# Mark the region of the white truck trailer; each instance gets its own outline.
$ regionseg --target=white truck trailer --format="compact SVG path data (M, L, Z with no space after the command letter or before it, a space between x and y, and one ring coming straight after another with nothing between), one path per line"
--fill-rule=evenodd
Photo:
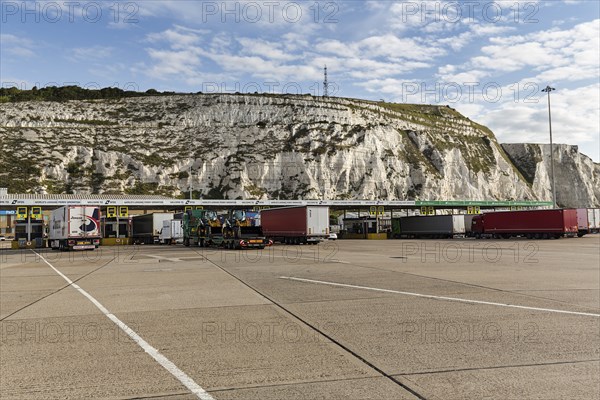
M465 215L438 215L436 216L417 216L401 217L399 220L399 227L400 231L397 237L412 238L447 238L460 237L465 235Z
M163 226L159 238L160 244L170 244L183 243L183 234L182 219L173 219L171 220L163 220Z
M149 214L137 215L132 218L132 236L134 244L155 244L159 243L161 231L163 227L163 221L173 220L174 213L157 212Z
M100 224L100 211L98 207L92 206L64 206L52 211L49 226L49 246L54 250L94 250L99 246L101 237Z
M600 211L599 207L594 209L590 208L591 209L587 209L588 214L589 232L592 233L600 233Z

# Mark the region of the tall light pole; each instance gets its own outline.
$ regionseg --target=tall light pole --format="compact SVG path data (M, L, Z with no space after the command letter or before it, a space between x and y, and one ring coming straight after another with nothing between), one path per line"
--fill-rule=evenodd
M192 200L193 198L193 184L192 177L193 179L192 172L192 168L190 165L189 172L189 199Z
M548 104L549 124L550 144L551 178L552 200L553 204L553 208L557 208L556 195L555 181L554 168L553 143L552 134L551 113L550 92L556 90L548 85L542 92L546 92L548 97Z

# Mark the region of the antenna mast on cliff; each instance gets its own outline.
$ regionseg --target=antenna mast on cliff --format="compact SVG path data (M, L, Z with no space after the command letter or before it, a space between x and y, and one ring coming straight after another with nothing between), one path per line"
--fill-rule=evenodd
M325 65L324 69L324 73L323 90L323 97L328 97L328 79L327 70L327 66Z

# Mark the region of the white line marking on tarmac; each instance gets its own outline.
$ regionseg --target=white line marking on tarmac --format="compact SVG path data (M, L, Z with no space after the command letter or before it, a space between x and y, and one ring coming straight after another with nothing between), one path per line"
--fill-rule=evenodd
M37 255L72 287L78 291L89 300L108 318L113 322L147 353L186 387L201 400L213 400L215 399L172 362L160 353L157 349L153 347L107 309L98 301L87 292L72 281L49 262L41 255L33 250L33 252Z
M144 255L144 256L157 259L160 260L165 260L175 262L181 262L182 260L178 258L171 258L162 256L152 255L146 255L148 254Z
M350 264L350 262L340 260L336 259L323 259L312 257L297 257L289 256L291 257L286 256L268 255L265 257L269 258L273 257L274 258L284 258L290 260L290 261L302 259L307 260L311 260L317 262L328 262L337 263Z
M441 300L467 303L488 305L506 307L538 311L542 311L566 314L587 316L600 317L600 314L562 310L543 308L524 306L491 302L458 298L421 294L417 293L378 288L363 286L316 280L293 277L280 276L281 279L320 284L358 289L368 290L412 296Z

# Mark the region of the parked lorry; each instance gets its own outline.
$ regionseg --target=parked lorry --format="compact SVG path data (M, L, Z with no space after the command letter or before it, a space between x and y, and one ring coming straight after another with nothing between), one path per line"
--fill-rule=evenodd
M260 226L252 226L251 220L247 218L245 212L241 210L230 211L227 215L219 216L216 212L209 210L188 210L183 216L183 242L185 246L216 247L221 247L231 249L235 249L252 248L263 249L268 246L272 245L272 241L268 240L264 235Z
M137 215L132 217L132 236L134 244L152 244L159 243L161 231L163 227L163 222L168 221L173 219L174 215L173 213L158 212L149 214Z
M465 235L465 215L437 215L435 216L410 216L392 219L392 233L394 238L451 238Z
M52 211L49 224L49 246L54 250L94 250L99 246L101 237L100 224L100 208L93 206L64 206Z
M579 208L577 209L576 210L577 217L578 231L577 236L580 237L584 236L586 234L590 233L590 228L589 224L588 211L586 208Z
M474 217L472 223L472 234L477 238L508 238L516 236L523 236L529 238L539 239L558 238L565 236L574 236L578 234L577 210L573 209L546 209L544 210L510 211L494 212L487 213Z
M600 233L600 211L599 207L594 209L587 209L588 215L589 232L592 233Z
M268 209L261 210L261 215L260 217L262 229L266 237L270 240L288 244L317 244L322 240L328 239L329 233L329 207L325 206L294 206Z
M159 242L162 244L174 244L183 242L183 234L182 219L172 219L170 220L163 220L163 227L161 230L159 237Z

